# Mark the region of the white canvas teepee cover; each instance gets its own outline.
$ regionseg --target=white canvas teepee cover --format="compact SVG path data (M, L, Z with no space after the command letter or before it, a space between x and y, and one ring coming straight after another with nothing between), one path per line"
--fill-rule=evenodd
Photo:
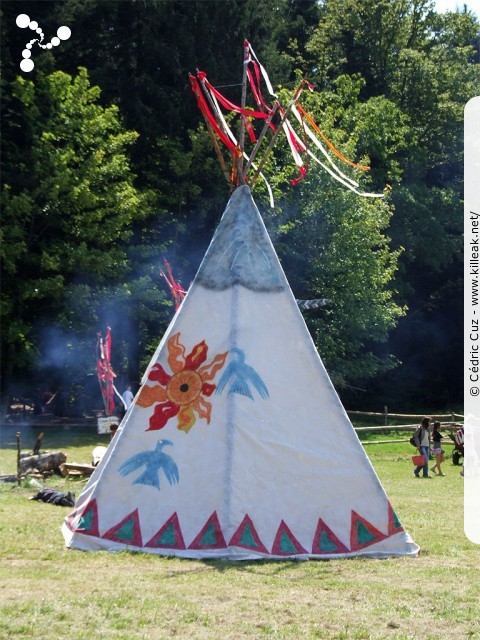
M235 190L190 290L167 331L145 375L145 381L101 463L79 497L73 513L64 520L63 531L67 546L87 550L134 550L181 557L247 559L299 557L326 558L359 555L381 557L418 554L418 548L400 524L342 406L314 346L247 185Z

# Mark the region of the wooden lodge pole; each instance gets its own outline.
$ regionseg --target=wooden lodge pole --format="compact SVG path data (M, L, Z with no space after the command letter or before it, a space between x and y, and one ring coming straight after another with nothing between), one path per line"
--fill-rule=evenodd
M274 104L273 108L266 121L255 146L251 153L243 172L243 178L245 182L245 180L249 169L253 162L256 155L269 127L272 120L278 108L279 104L277 99Z
M238 143L239 149L239 154L236 160L236 166L238 179L240 184L245 184L243 169L243 158L245 134L245 116L241 113L240 122L239 139ZM242 82L241 107L244 111L246 104L247 80L247 68L249 56L249 47L248 42L245 41L244 48Z
M274 134L271 139L269 144L250 182L250 186L253 187L273 147L282 128L284 123L287 119L289 113L297 100L303 89L304 82L303 79L300 85L295 92L289 104L283 114L281 121L278 126Z
M207 128L210 134L215 151L221 167L222 172L229 186L231 182L230 174L227 168L225 161L218 144L217 139L212 127L205 114L202 112ZM215 113L216 109L209 92L207 90L205 84L205 79L199 78L201 84L207 99L213 112ZM221 123L219 121L219 125L226 135L228 135ZM199 74L199 70L197 68L197 75Z

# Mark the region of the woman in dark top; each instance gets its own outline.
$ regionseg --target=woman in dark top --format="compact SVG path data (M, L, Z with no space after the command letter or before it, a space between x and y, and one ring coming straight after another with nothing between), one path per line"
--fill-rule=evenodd
M428 475L428 465L430 450L430 425L431 417L424 417L420 425L417 429L414 435L415 444L421 456L424 456L424 464L416 467L413 474L418 478L421 470L423 470L423 478L431 478L432 476Z
M443 437L440 431L440 422L434 422L432 437L433 442L432 453L436 458L436 464L430 470L440 476L445 476L441 469L441 463L445 460L444 453L441 447L441 441Z

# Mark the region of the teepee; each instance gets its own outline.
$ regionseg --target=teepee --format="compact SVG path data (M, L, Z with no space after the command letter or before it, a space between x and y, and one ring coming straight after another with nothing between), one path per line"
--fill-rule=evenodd
M242 185L234 191L193 283L164 336L146 372L144 382L99 467L95 470L62 527L67 546L79 549L119 551L127 549L165 555L194 558L254 559L415 556L419 549L401 525L331 383L304 322L248 186Z

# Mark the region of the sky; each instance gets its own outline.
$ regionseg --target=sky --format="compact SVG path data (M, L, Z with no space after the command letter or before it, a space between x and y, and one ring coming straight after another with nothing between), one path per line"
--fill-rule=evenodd
M477 16L480 16L480 0L436 0L435 2L436 10L439 12L443 12L448 10L455 11L457 7L462 8L465 3L470 10L474 11Z

